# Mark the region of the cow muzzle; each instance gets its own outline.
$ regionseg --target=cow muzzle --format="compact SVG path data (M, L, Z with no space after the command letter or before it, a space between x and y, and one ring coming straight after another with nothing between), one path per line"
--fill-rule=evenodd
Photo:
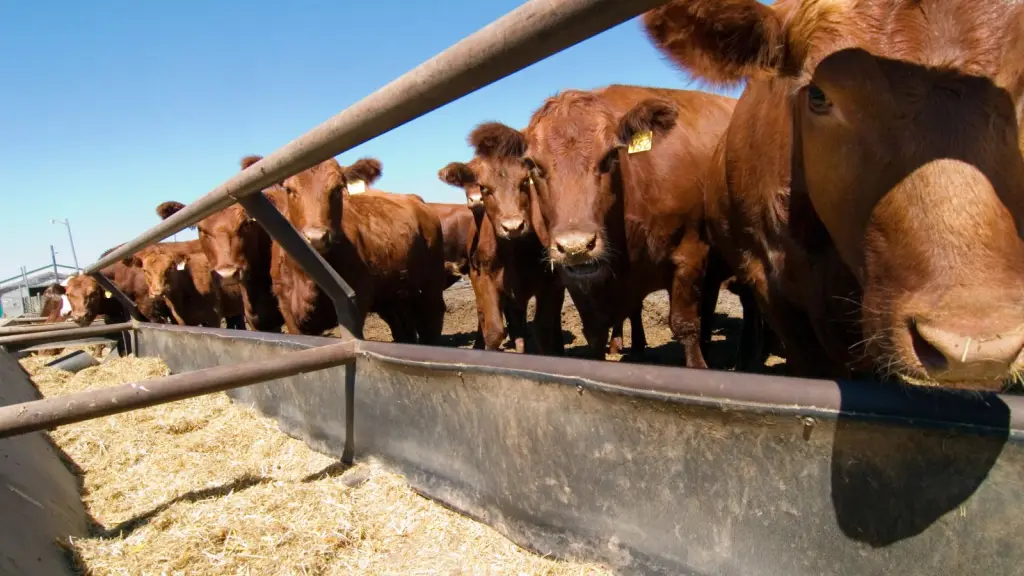
M600 274L604 267L599 257L602 251L602 241L596 233L575 231L554 235L553 244L550 250L552 261L562 266L565 271L571 276L579 278L592 278Z
M331 238L330 231L324 227L308 227L303 230L303 235L312 247L319 252L323 252L329 245Z
M223 282L230 283L237 282L242 279L242 274L239 268L235 266L225 266L216 269L216 272Z
M523 236L527 230L527 224L525 219L520 216L504 218L500 221L500 231L502 236L511 239L517 238Z

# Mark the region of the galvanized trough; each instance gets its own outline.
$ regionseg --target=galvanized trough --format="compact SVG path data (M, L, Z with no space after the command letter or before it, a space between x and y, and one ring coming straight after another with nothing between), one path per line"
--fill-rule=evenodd
M239 201L333 298L346 334L339 339L151 324L114 288L135 319L129 324L34 331L12 329L0 336L0 367L11 365L15 351L83 338L112 335L138 355L162 357L174 373L167 378L43 400L10 400L0 410L0 442L29 446L40 430L221 390L276 420L285 432L345 461L374 456L389 464L423 494L491 526L522 546L542 553L604 562L624 573L745 575L900 574L1018 574L1024 564L1024 504L1019 495L1024 487L1024 398L888 387L874 382L835 382L371 342L349 320L354 293L259 192L268 185L348 149L659 4L662 0L532 0L245 170L142 235L116 249L86 270L89 274ZM31 482L34 476L0 461L0 478ZM37 530L37 541L81 527L51 523Z

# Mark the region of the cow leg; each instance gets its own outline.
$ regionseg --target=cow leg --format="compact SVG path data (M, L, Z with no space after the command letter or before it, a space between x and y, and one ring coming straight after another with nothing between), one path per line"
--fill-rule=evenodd
M701 341L706 353L707 347L711 341L713 330L713 322L717 308L717 304L722 283L729 279L733 274L731 269L715 249L709 249L706 268L702 283L701 306Z
M765 359L764 353L764 322L753 291L750 286L737 283L732 288L738 294L743 311L743 317L737 364L737 370L745 372L757 372L762 370Z
M693 368L708 368L700 348L701 332L701 292L709 249L708 245L696 237L684 239L673 255L673 261L676 266L670 293L670 326L673 336L684 348L686 366Z
M610 344L609 345L609 354L622 354L623 346L623 341L624 321L620 321L613 324L612 328Z
M631 326L631 343L629 355L631 360L638 360L644 357L647 344L646 336L643 324L643 304L641 303L631 314L629 318Z
M564 301L565 289L559 283L540 290L536 296L536 306L534 322L534 333L539 354L560 356L564 354L564 344L561 331L561 314Z
M587 357L596 360L604 360L606 356L606 351L609 338L609 330L612 324L608 315L598 308L597 304L590 298L571 289L570 294L581 319L583 335L587 342Z
M446 305L442 293L443 289L427 289L422 292L422 298L416 316L416 328L419 344L435 346L440 344L443 328Z
M517 353L525 353L525 337L527 329L527 316L526 307L512 301L512 299L505 299L505 303L503 307L505 317L507 321L509 338L513 341L515 349Z
M482 273L477 275L475 281L472 283L477 303L479 323L484 342L484 349L489 350L499 350L506 336L504 317L502 307L501 297L498 291L495 279L490 274Z

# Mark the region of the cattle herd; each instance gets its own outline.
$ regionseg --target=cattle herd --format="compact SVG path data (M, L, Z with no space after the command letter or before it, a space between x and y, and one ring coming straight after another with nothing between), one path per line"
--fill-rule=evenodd
M347 167L331 159L262 191L304 238L356 291L358 327L370 311L380 315L398 342L437 344L446 308L441 293L463 274L470 276L478 312L477 347L496 351L508 336L520 352L562 355L561 312L566 290L579 312L590 358L622 350L622 325L628 318L634 335L630 355L642 357L645 342L640 313L645 296L660 289L669 291L669 322L687 367L706 368L702 349L710 340L709 322L722 285L737 294L743 306L740 369L755 370L770 351L785 356L792 375L833 378L869 375L909 384L980 390L1000 389L1020 376L1024 338L1024 247L1020 233L1024 207L1024 165L1019 124L1024 108L1024 4L1005 0L782 0L768 7L753 0L678 0L644 14L642 22L653 45L696 78L715 84L748 83L739 100L699 91L618 85L592 90L565 90L541 103L523 129L486 121L467 135L475 155L440 168L439 179L466 192L466 204L431 204L414 194L387 193L371 187L382 173L381 161L366 157ZM330 299L239 205L234 205L198 223L199 240L155 245L102 271L153 321L317 335L339 324ZM78 275L66 285L74 321L84 325L100 314L116 319L125 313L93 278ZM167 201L156 209L164 219L183 206ZM528 341L527 301L537 303ZM244 157L243 169L260 159Z

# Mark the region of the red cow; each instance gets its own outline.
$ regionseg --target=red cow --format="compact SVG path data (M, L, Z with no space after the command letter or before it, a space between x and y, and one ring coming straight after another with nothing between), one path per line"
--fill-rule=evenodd
M1024 102L1024 3L969 0L859 0L785 0L768 7L753 0L689 0L673 2L643 17L654 44L697 77L716 83L748 82L724 140L706 176L710 234L742 281L753 287L764 314L784 344L791 369L802 376L845 377L868 371L916 384L993 390L1019 375L1024 367L1024 244L1020 235L1024 212L1024 166L1019 125Z
M291 223L355 290L357 305L356 329L359 336L367 312L376 312L390 325L395 342L436 344L441 336L445 306L442 294L445 284L443 233L440 221L421 200L411 195L379 193L347 194L346 187L354 181L371 184L381 176L381 163L375 159L362 159L345 169L331 159L287 179L279 186L285 214ZM274 290L290 333L318 334L338 324L333 306L329 299L276 242L272 250L272 274Z
M615 85L592 91L567 90L547 100L518 139L526 144L506 154L531 171L534 183L533 224L546 250L549 263L558 270L578 308L592 357L604 358L609 328L639 310L646 295L659 289L670 289L670 326L674 336L683 346L688 367L707 367L701 350L701 294L709 248L704 238L703 197L699 169L709 162L715 146L727 124L735 101L724 97L697 92Z
M69 279L65 292L72 309L70 316L73 321L82 326L87 326L99 315L117 318L117 322L126 321L130 318L117 300L94 279L84 280L82 276L76 276ZM144 272L130 264L131 258L111 264L100 272L113 283L125 296L134 301L138 309L151 323L167 323L170 314L162 300L153 298L149 295ZM102 252L101 257L110 253L120 245Z
M469 252L476 229L476 225L473 213L469 207L463 204L431 203L425 203L438 217L443 229L445 261L451 271L460 275L468 273L469 263Z
M149 293L152 297L164 300L175 322L180 325L220 327L223 316L221 287L211 273L211 269L198 241L160 243L141 250L131 258L132 264L144 270Z
M44 323L55 323L63 321L66 317L60 313L64 304L64 300L66 292L65 288L58 283L55 283L47 288L42 295L43 303L41 315L44 319Z
M471 255L470 277L476 297L479 321L486 349L498 350L506 336L504 319L508 321L508 334L519 352L525 351L526 311L529 299L536 296L535 333L539 351L545 354L561 354L564 349L561 332L561 312L565 289L544 261L544 250L530 226L530 178L524 164L510 157L509 150L523 143L510 137L518 133L498 123L483 123L469 135L469 142L475 149L476 157L469 163L451 163L438 173L443 182L465 188L468 200L472 192L479 191L484 217L479 220L479 233Z
M246 329L246 321L259 323L260 318L255 313L251 319L249 311L259 309L251 304L247 287L253 283L248 281L249 261L245 255L248 242L254 244L256 248L249 251L257 253L254 260L259 261L258 247L260 240L253 229L260 227L246 217L240 206L234 205L200 222L198 244L189 244L191 251L198 245L204 254L204 260L198 261L197 266L207 268L214 277L218 288L220 310L229 329ZM161 220L168 218L183 208L183 204L173 201L158 204L156 211ZM280 332L280 324L269 328ZM244 268L246 280L240 280ZM269 261L265 275L269 278ZM261 277L258 272L253 275L257 280ZM231 231L237 231L237 236L232 236ZM232 260L236 254L235 249L240 255ZM223 264L219 269L215 264ZM206 285L205 279L199 283ZM269 281L266 288L269 292ZM271 303L276 304L271 297ZM268 317L273 318L272 312Z

